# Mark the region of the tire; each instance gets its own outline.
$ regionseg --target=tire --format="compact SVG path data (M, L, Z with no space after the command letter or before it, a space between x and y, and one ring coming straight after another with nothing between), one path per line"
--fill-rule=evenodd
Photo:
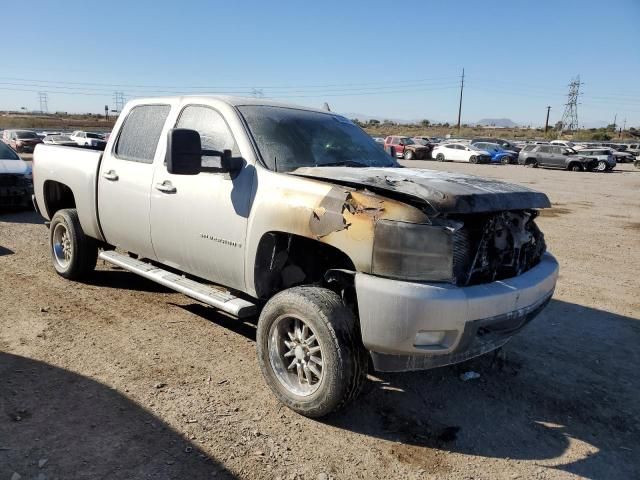
M536 159L530 158L525 160L525 166L531 168L536 168L538 167L538 163Z
M477 156L473 155L469 157L469 162L473 164L477 164L478 163L478 159Z
M604 172L608 170L608 164L606 161L602 160L599 160L595 170L599 172Z
M413 160L414 158L414 152L408 149L404 151L403 158L406 160Z
M574 163L569 166L570 171L579 172L583 171L583 166L578 163Z
M500 164L501 163L503 165L509 165L511 163L510 158L511 157L506 156L502 157Z
M444 154L440 153L436 155L436 160L440 162L444 162L445 161L445 157Z
M279 401L299 414L309 417L322 417L342 408L358 396L366 379L368 355L362 344L358 327L353 315L335 292L324 288L304 286L282 291L269 300L262 311L257 325L257 348L258 362L265 381Z
M81 228L76 209L64 209L57 211L50 222L49 239L50 249L53 265L57 273L63 277L72 280L79 280L89 275L95 268L97 260L98 250L96 241L85 235Z

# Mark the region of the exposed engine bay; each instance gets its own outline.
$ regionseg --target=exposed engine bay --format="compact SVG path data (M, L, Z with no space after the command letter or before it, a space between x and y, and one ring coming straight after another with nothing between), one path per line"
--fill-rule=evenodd
M454 219L464 224L454 232L454 267L455 283L460 286L474 285L517 276L538 264L546 249L544 236L534 221L538 214L537 210L521 210L484 214L477 214L461 216Z

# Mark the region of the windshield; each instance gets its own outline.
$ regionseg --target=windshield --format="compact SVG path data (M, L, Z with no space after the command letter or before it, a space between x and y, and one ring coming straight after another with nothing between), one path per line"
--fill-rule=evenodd
M99 134L91 133L86 133L86 138L97 139L102 139L102 138Z
M16 137L21 139L38 138L38 137L35 132L25 131L20 131L16 132Z
M333 114L300 110L292 108L256 105L238 107L248 126L266 166L272 171L287 172L302 167L335 165L342 166L387 167L399 166L394 159L381 149L370 136L346 118Z
M0 143L0 160L20 160L19 156L10 148L5 144L1 142Z

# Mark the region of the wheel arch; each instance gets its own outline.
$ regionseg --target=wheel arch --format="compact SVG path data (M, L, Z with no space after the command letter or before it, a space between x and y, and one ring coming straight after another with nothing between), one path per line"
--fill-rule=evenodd
M76 208L76 201L75 196L71 188L67 185L61 182L53 180L46 180L43 185L44 208L49 218L53 218L56 212L62 209L71 208Z

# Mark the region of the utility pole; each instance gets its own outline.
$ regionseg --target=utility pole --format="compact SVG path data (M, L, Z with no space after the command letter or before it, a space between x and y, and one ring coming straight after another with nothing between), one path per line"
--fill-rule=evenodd
M616 130L617 122L616 124L617 120L617 112L614 116L613 128L614 132Z
M105 120L109 121L108 120L108 115L109 109L108 105L105 105L104 109L105 113Z
M465 74L464 69L464 67L462 71L461 84L460 93L459 104L459 108L457 126L457 127L459 133L461 126L461 115L462 103L464 84L464 78Z
M565 109L561 120L561 124L558 133L558 139L562 134L566 130L575 131L579 129L577 106L578 106L578 100L580 93L580 87L582 84L578 75L569 85L568 101L565 105Z
M546 106L547 110L545 126L545 134L547 133L548 129L549 121L549 117L551 106Z

